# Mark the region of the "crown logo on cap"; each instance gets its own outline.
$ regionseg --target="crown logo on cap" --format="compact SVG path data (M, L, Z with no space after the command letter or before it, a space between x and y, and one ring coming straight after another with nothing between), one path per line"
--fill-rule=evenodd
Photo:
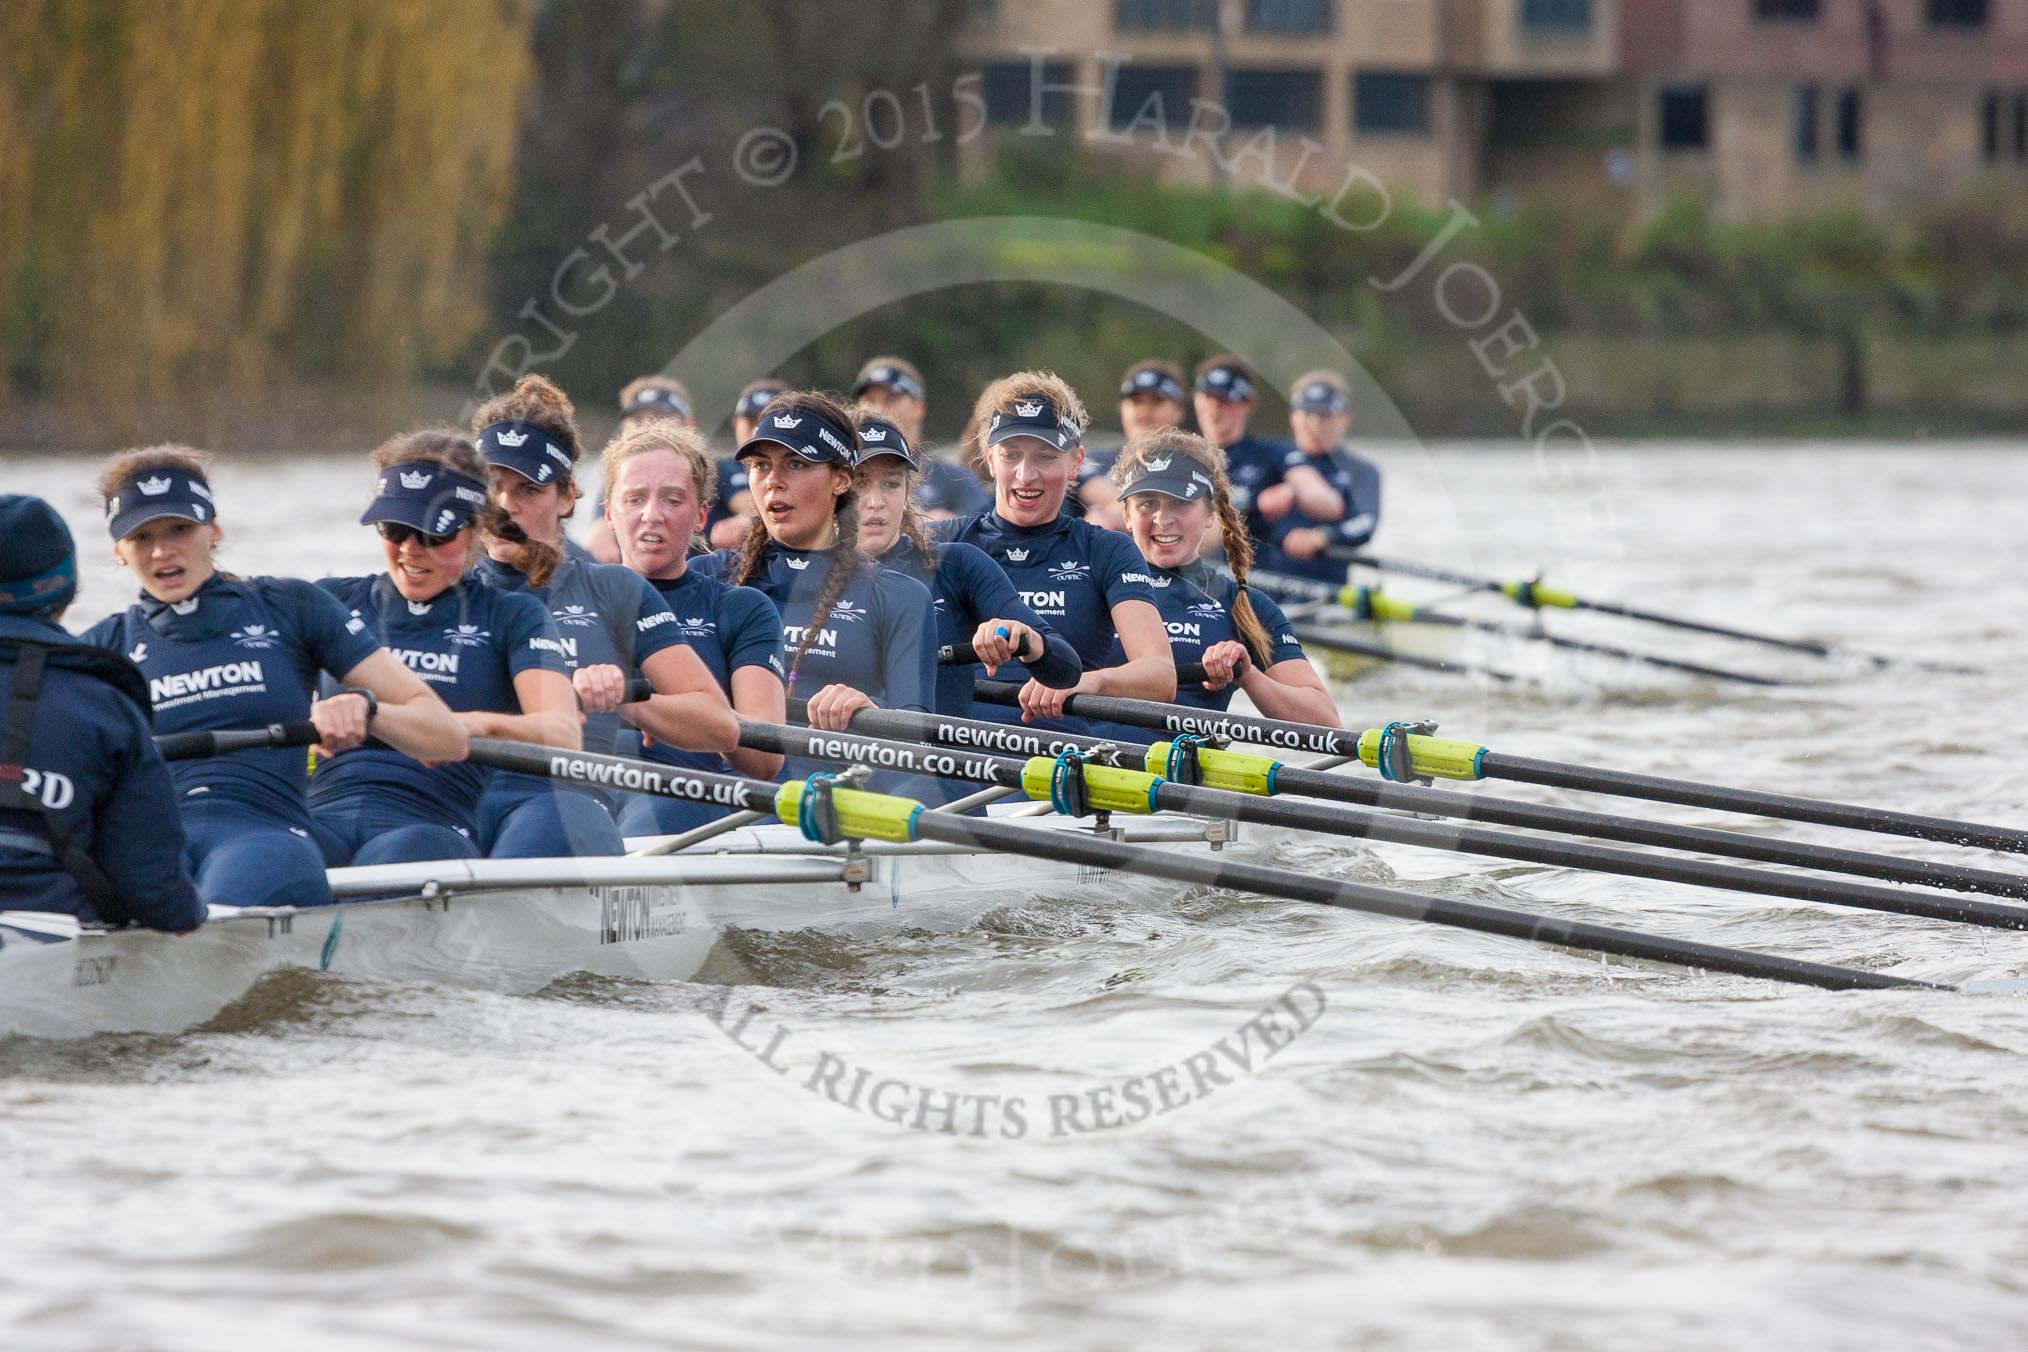
M528 431L502 430L495 434L495 438L500 445L511 448L517 448L525 443L529 435Z
M861 429L860 433L862 441L871 442L884 442L888 436L884 429L872 425Z
M1234 374L1226 368L1216 368L1207 374L1208 383L1219 384L1230 384Z
M788 430L798 427L803 419L799 416L793 417L784 413L775 415L772 421L774 426L779 429Z
M412 490L419 490L425 488L432 481L432 476L429 472L419 471L415 472L403 472L399 475L402 487Z
M1041 416L1044 405L1040 402L1032 403L1015 403L1014 412L1016 416L1024 418L1033 418Z
M1150 458L1144 462L1144 468L1150 473L1158 473L1168 470L1173 457L1167 456L1156 458Z
M135 485L142 494L149 496L159 496L165 493L170 489L172 482L167 476L158 476L154 478L139 480Z

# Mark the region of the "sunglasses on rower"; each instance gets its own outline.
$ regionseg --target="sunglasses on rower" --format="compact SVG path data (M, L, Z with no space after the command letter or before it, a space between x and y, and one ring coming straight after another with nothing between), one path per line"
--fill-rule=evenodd
M439 548L456 540L459 531L446 535L429 533L398 522L384 521L376 524L382 538L398 547L413 537L424 547L431 549Z

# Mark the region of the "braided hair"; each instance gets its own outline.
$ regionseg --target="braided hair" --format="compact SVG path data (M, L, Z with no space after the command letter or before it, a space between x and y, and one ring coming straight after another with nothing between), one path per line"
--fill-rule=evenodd
M1259 670L1266 670L1273 647L1247 593L1246 578L1252 562L1252 543L1242 516L1234 505L1223 452L1198 435L1171 427L1132 439L1121 449L1110 475L1115 485L1124 485L1150 457L1182 455L1206 471L1213 483L1212 505L1220 529L1227 565L1238 585L1230 610L1235 631Z
M789 683L792 688L799 664L856 571L867 561L859 550L858 496L854 486L833 501L836 536L825 583L789 665ZM853 414L838 399L815 391L790 391L776 397L761 411L762 420L777 413L812 412L846 435L853 455L861 446ZM761 557L770 537L761 515L755 515L740 545L734 568L733 585L748 585L760 571Z

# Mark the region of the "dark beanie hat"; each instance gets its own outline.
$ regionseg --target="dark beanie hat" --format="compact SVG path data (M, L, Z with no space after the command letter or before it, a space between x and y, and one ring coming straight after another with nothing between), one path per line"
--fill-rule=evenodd
M77 579L73 539L64 521L45 501L31 495L0 494L0 613L47 614L62 609L75 597Z

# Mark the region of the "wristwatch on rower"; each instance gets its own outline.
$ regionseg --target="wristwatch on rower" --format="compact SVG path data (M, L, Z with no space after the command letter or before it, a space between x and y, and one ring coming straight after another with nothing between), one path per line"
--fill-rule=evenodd
M377 713L378 704L377 699L373 692L369 689L353 687L345 687L340 689L339 694L357 695L365 700L367 705L366 722L371 725Z

